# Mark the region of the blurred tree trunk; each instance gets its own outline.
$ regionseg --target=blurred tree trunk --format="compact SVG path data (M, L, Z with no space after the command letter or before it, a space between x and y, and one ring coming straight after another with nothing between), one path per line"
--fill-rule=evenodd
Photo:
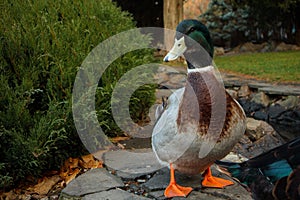
M164 0L164 10L163 14L164 18L164 28L175 30L179 22L182 21L183 17L183 0ZM168 34L170 33L165 33L164 38L166 48L169 49L171 48L174 42L174 35Z

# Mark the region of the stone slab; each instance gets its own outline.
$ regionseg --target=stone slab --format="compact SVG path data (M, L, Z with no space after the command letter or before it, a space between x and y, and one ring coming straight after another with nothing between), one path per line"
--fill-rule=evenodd
M168 186L170 179L170 170L166 167L155 173L155 174L152 178L142 185L143 188L150 191L164 189ZM201 175L189 176L179 173L176 170L175 175L177 183L183 186L189 186L194 188L198 188L201 187Z
M248 86L251 88L255 88L256 89L266 87L271 87L272 85L267 83L255 81L256 82L253 82L252 81L248 83Z
M83 196L87 194L95 193L118 187L122 187L125 185L124 184L120 178L115 176L111 174L105 169L101 168L101 169L97 168L99 169L93 169L81 175L72 181L67 185L67 187L62 190L62 197L65 193L66 196L75 197L79 197ZM67 199L69 198L65 198L63 199Z
M227 87L235 87L235 86L239 87L243 85L244 83L241 82L237 80L225 80L223 79L224 86Z
M253 199L250 192L249 192L239 184L235 182L235 184L231 186L226 187L222 189L206 188L198 192L198 194L196 191L193 195L193 191L191 194L191 197L186 198L189 199L201 199L212 200L219 199L242 200L253 200ZM198 197L199 198L194 198L194 197Z
M82 198L82 200L119 200L148 200L150 199L142 196L139 196L125 191L120 189L112 189L114 190L105 191L97 193L87 195Z
M265 92L266 94L281 95L287 95L285 96L292 95L296 96L300 95L300 86L299 88L288 86L272 86L270 87L263 87L258 89L258 91Z
M105 153L104 158L104 162L108 168L109 169L116 171L117 175L123 178L128 179L134 179L141 176L148 174L150 174L162 168L161 164L157 161L156 157L151 148L147 149L125 150L113 151Z
M214 176L221 177L225 179L229 179L236 183L231 186L225 187L224 189L204 188L201 186L202 176L200 175L192 176L188 176L179 173L175 173L175 177L178 184L184 186L188 186L194 188L190 195L186 198L176 197L172 199L190 199L194 200L199 199L213 200L217 199L218 200L225 199L244 200L248 200L252 199L250 193L244 188L232 179L216 170L215 166L213 164L212 168L212 172ZM141 186L147 190L150 190L149 195L156 199L165 199L163 192L169 183L169 171L167 168L163 168L163 169L159 171L148 181Z
M157 191L149 192L149 196L157 200L161 200L165 199L164 194L164 190L159 190Z

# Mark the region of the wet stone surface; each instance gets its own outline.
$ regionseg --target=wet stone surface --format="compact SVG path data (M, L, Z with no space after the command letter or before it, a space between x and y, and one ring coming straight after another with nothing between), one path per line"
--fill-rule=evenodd
M80 197L88 194L95 193L105 191L114 188L119 187L123 187L124 185L123 181L118 177L111 174L105 169L93 169L81 175L72 181L70 183L62 192L62 196L67 195L65 196Z
M87 195L82 198L82 200L96 200L100 199L111 200L123 199L126 200L145 200L150 199L145 197L136 195L125 191L117 188L112 190L101 192Z
M166 167L162 168L162 166L157 162L154 154L151 149L140 149L131 151L133 156L130 156L126 150L118 151L117 154L110 152L106 155L106 159L117 156L111 160L107 168L91 170L73 180L61 193L60 199L65 200L82 199L86 200L99 199L107 199L111 200L120 199L134 199L138 200L153 199L166 199L163 194L164 190L167 186L169 182L169 176L170 170ZM187 198L180 198L176 197L172 199L176 199L242 199L244 200L251 199L251 194L244 188L236 182L233 186L229 186L223 189L203 188L201 185L202 175L188 176L176 172L175 176L178 184L185 186L189 186L194 189ZM212 166L213 175L234 181L225 175L220 173ZM131 165L127 168L124 168L121 163L125 163ZM125 175L120 171L124 171L126 175ZM117 158L119 164L112 162L117 162Z
M160 164L157 160L154 154L151 149L141 149L137 150L133 150L135 151L129 150L124 150L107 152L104 157L104 161L108 169L115 171L118 176L124 179L134 179L145 175L150 174L162 168Z

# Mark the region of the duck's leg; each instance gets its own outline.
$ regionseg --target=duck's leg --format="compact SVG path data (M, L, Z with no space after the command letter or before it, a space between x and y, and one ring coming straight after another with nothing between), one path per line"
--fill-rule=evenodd
M174 168L173 167L171 162L170 167L170 182L168 187L166 188L164 193L165 197L169 198L177 196L181 196L186 197L192 190L192 188L190 187L184 187L176 184Z
M204 180L202 182L202 186L207 187L219 188L223 188L230 185L231 185L235 184L231 181L216 177L212 176L211 170L210 167L208 167L205 172L204 176Z

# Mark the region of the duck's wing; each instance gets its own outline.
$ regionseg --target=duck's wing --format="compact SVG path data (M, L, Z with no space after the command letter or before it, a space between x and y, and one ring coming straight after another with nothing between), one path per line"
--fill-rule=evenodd
M168 105L164 112L161 115L154 127L152 137L152 145L153 149L157 156L162 162L171 163L177 160L191 145L197 136L194 134L196 130L192 130L193 128L191 126L189 131L184 133L178 131L178 128L176 123L180 101L181 101L184 88L182 88L177 90L169 97L168 101Z

